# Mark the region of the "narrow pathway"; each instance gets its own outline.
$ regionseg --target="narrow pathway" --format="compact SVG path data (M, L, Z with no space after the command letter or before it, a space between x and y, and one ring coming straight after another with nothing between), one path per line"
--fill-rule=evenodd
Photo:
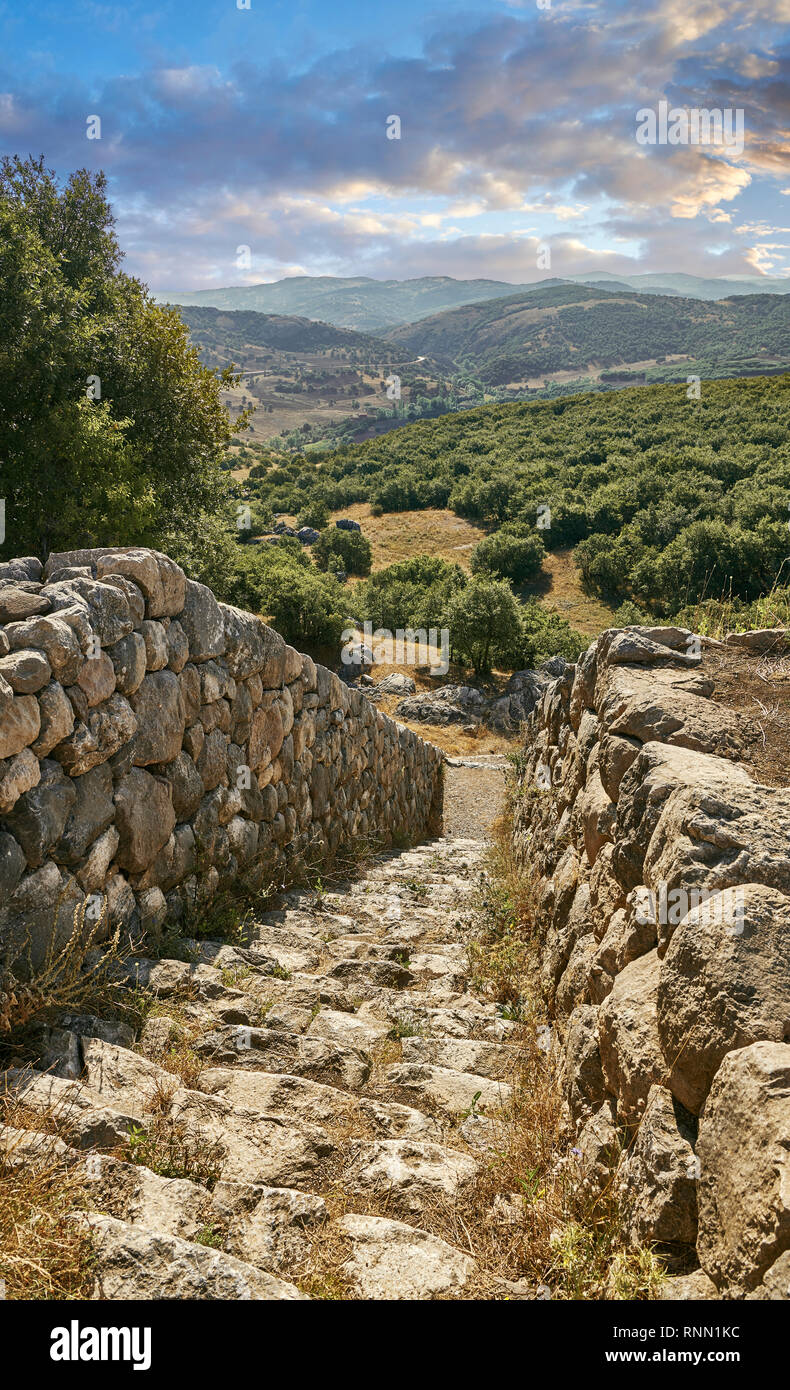
M51 1035L46 1071L8 1072L6 1084L31 1114L55 1116L66 1160L84 1164L94 1212L85 1217L98 1237L98 1297L298 1298L303 1297L406 1299L531 1296L521 1285L485 1280L473 1256L467 1217L476 1210L479 1176L497 1114L509 1101L516 1029L493 1005L467 992L467 946L485 850L480 823L498 813L502 770L461 768L450 770L449 821L474 825L476 836L453 835L373 862L364 876L341 891L288 892L277 909L260 915L241 946L209 940L186 942L188 959L137 960L133 969L147 996L156 998L137 1040L127 1026L76 1017ZM20 1127L4 1131L21 1156L41 1141Z

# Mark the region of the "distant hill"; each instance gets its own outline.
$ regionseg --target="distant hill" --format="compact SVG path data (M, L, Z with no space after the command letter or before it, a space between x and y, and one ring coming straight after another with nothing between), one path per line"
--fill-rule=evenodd
M634 379L651 379L649 372L665 373L673 358L703 376L771 371L790 364L790 297L774 295L751 295L719 301L639 294L580 285L563 284L445 312L387 332L388 341L412 354L425 353L451 371L471 369L487 388L516 383L539 383L557 373L606 380L606 370L627 367ZM612 380L630 375L620 370Z
M204 364L217 371L232 365L242 378L237 386L226 386L222 397L234 423L252 404L256 410L244 431L244 442L259 445L274 437L303 446L314 440L365 437L384 427L389 416L403 423L397 412L438 389L436 369L427 358L411 363L408 349L381 338L302 317L260 313L251 310L229 311L208 307L180 306L181 315ZM398 405L386 395L390 373L396 372L402 392ZM434 411L444 407L444 395Z
M753 276L735 280L703 278L680 274L613 275L603 271L587 276L580 275L528 283L511 283L488 279L460 280L442 276L405 280L378 280L366 277L296 276L269 283L198 291L173 291L157 297L162 302L230 310L251 310L269 314L304 317L363 332L376 333L395 326L410 323L459 306L526 293L539 292L564 283L588 283L600 288L627 289L641 293L675 295L711 300L758 293L790 293L790 279Z
M248 311L225 311L211 307L182 307L182 319L189 325L192 339L225 344L228 348L246 348L252 345L285 352L312 352L336 349L360 350L368 356L379 356L390 359L397 350L389 343L369 335L305 317Z

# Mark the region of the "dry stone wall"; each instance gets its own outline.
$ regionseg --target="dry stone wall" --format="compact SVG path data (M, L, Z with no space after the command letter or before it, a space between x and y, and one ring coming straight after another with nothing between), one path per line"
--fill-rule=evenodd
M593 1194L613 1182L622 1196L628 1232L633 1242L658 1242L688 1268L698 1259L701 1270L681 1297L789 1298L790 1294L790 790L757 784L741 760L757 729L710 698L714 684L705 676L705 646L684 630L668 627L607 631L547 689L527 726L526 764L517 804L515 841L526 872L532 877L543 989L553 1019L552 1040L563 1079L570 1142Z
M304 859L320 860L361 837L390 841L397 832L416 839L441 827L442 753L390 719L325 668L290 647L258 618L217 600L166 556L148 549L92 549L50 555L45 568L34 557L0 564L0 945L13 949L29 940L35 957L45 952L55 923L64 939L72 929L75 909L87 903L87 917L102 912L112 927L156 929L182 916L188 905L238 883L253 891L293 878Z

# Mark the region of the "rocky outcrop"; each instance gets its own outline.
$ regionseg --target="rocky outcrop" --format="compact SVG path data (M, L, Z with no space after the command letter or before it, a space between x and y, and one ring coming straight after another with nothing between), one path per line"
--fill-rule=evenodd
M55 922L92 896L92 911L128 931L182 918L187 907L237 883L253 892L293 878L306 858L318 861L363 838L389 843L398 832L415 839L439 828L442 802L442 755L287 643L257 617L218 601L206 586L189 580L171 559L150 549L85 549L50 555L45 568L33 558L9 562L0 574L0 946L44 954Z
M553 1038L563 1079L570 1142L577 1145L594 1188L613 1181L622 1198L626 1230L634 1242L656 1242L687 1267L697 1257L702 1270L693 1291L678 1288L673 1297L788 1298L781 1271L790 1247L788 1136L790 1093L790 790L760 785L748 771L748 747L760 733L749 721L713 700L704 640L675 627L607 631L545 690L526 728L526 765L516 801L515 843L533 886L543 990L554 1021Z
M517 732L533 710L550 680L564 668L564 661L554 658L536 671L526 670L513 673L501 695L487 695L476 687L451 684L403 699L397 707L397 714L405 719L440 726L455 724L487 727L505 733ZM389 693L384 682L377 689L382 693Z

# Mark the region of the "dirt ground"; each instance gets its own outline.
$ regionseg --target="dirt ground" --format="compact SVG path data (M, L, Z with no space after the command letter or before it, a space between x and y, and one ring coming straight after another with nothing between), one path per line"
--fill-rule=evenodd
M505 760L501 759L500 764L492 767L448 766L445 771L444 818L444 832L446 836L479 839L485 839L491 826L504 809L505 773Z

